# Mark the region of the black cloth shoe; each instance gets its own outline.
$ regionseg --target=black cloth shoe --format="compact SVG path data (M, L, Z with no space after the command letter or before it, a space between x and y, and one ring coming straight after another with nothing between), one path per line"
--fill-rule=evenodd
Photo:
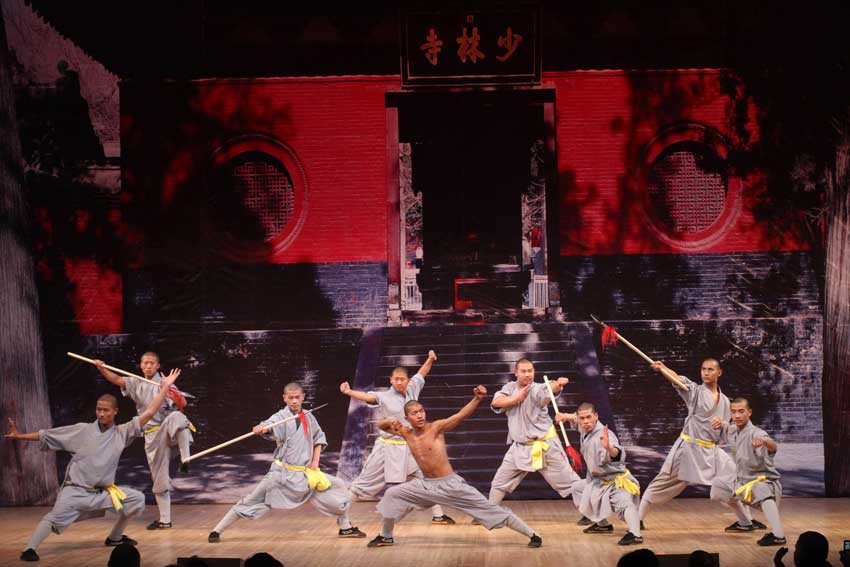
M39 557L33 548L28 548L21 553L20 558L21 561L34 562L39 561Z
M755 519L752 519L752 525L755 529L760 530L768 529L767 528L767 526L763 523Z
M769 532L757 541L758 546L767 546L786 545L787 541L786 538L776 538L772 532Z
M367 547L377 547L390 546L394 545L394 541L392 537L388 538L383 537L379 533L372 541L368 542Z
M728 526L723 530L726 532L750 532L755 531L756 528L752 525L745 526L736 521L732 524Z
M455 520L447 515L443 514L442 516L433 516L431 522L432 524L441 525L452 525L456 524Z
M128 544L132 546L136 546L138 542L132 539L125 535L121 535L123 536L118 540L112 540L107 537L104 544L106 546L117 546L123 544Z
M190 469L189 462L181 461L181 463L178 468L178 472L183 475L188 474Z
M531 548L538 548L542 546L542 538L538 535L537 534L533 534L527 546Z
M583 530L583 533L613 533L614 529L612 523L605 526L601 526L597 523L592 523L591 525Z
M592 521L588 518L584 516L582 516L576 523L577 525L582 526L588 526L592 524Z
M220 541L220 533L215 531L213 531L209 533L208 538L208 543L219 543Z
M170 529L172 526L172 522L165 523L160 521L154 521L145 528L148 530L153 530Z
M618 545L624 546L629 545L642 544L644 540L643 541L643 537L634 535L632 532L628 532L618 541Z
M342 538L362 538L366 537L366 534L358 529L355 525L351 527L346 529L339 529L338 536Z

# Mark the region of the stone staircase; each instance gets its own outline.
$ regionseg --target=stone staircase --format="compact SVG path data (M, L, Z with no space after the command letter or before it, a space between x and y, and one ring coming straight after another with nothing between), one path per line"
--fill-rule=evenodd
M473 388L480 383L487 387L489 398L507 382L512 380L515 361L524 356L535 362L536 382L541 382L544 374L551 379L566 375L571 380L558 402L564 411L574 411L577 404L587 400L597 403L603 416L608 406L606 390L600 384L590 328L586 324L538 323L510 323L464 326L427 326L388 328L382 330L379 345L374 345L372 383L366 388L367 379L357 380L356 389L388 388L391 370L396 366L406 366L412 374L418 369L432 348L439 356L427 378L420 400L425 405L429 421L447 417L461 408L471 399ZM491 480L506 451L507 418L491 411L488 403L483 403L474 415L446 436L450 460L455 471L486 495L489 491ZM539 474L531 473L511 497L521 499L557 498ZM359 453L354 447L344 448L343 461L348 456L347 469L354 475L357 468L350 456ZM366 430L359 447L369 451L376 435L376 430ZM346 430L346 442L350 444L354 425ZM570 433L570 442L577 446L578 440L575 433ZM366 409L365 420L371 419Z

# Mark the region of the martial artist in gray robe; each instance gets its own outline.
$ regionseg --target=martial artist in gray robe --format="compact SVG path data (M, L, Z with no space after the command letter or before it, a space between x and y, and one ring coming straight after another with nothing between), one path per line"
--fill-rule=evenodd
M582 480L569 464L560 440L555 432L553 422L548 411L550 399L546 383L532 383L527 398L520 403L503 409L490 406L496 414L505 413L508 419L508 430L507 442L510 446L493 478L489 498L491 502L500 503L505 494L513 492L527 474L536 470L562 498L566 498L571 492L574 485ZM493 397L493 401L516 394L519 388L515 380L504 385ZM532 452L536 442L542 446L542 468L534 469Z
M573 495L574 503L582 515L603 526L607 524L607 519L616 513L622 519L627 521L630 532L639 537L641 536L638 509L640 500L639 483L625 466L626 453L613 432L608 431L609 443L619 454L615 460L601 444L604 425L597 421L593 429L588 434L581 430L581 453L587 467L588 477L576 486Z
M152 490L157 501L160 514L159 522L166 525L171 524L170 501L170 493L172 485L169 467L173 447L179 447L181 461L190 457L189 446L193 441L190 423L185 414L178 410L174 401L167 397L165 402L144 429L145 451L153 482ZM158 386L130 377L124 377L124 386L121 390L123 395L133 400L139 414L143 413L148 404L152 401L159 391ZM158 371L151 380L159 383L163 377Z
M103 516L107 510L114 510L119 515L107 539L114 541L122 540L123 531L130 517L141 514L145 506L144 494L125 486L114 487L116 469L123 450L143 434L138 416L129 421L102 431L97 421L41 430L37 433L41 450L67 451L73 454L65 475L59 494L52 510L42 519L25 548L35 550L51 531L59 535L72 523L79 520ZM117 509L107 488L119 488L125 496L120 499L121 508Z
M299 418L278 425L269 430L265 437L276 442L276 447L269 471L252 492L238 501L212 531L217 536L239 518L256 519L261 518L271 509L293 509L309 502L323 514L336 517L341 530L350 529L351 525L348 519L348 513L351 503L346 485L339 479L330 475L325 475L331 486L324 490L309 487L307 474L301 470L294 470L290 467L309 467L313 458L315 445L326 446L326 437L315 417L310 413L304 415L308 425L306 435ZM292 416L292 412L287 406L259 424L269 425Z
M728 454L720 448L721 439L719 431L714 429L711 424L713 418L717 417L726 423L730 418L730 403L728 397L723 394L718 387L718 399L716 404L712 391L702 383L698 385L684 376L678 376L685 386L685 390L675 389L686 405L688 412L681 433L674 443L659 473L649 484L642 495L640 514L643 519L648 504L657 504L666 502L676 497L690 484L711 486L713 479L719 477L734 477L734 464Z

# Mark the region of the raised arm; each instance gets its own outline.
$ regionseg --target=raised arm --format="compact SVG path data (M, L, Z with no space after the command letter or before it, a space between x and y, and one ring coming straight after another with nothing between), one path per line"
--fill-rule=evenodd
M410 430L402 424L400 420L396 419L381 419L376 422L377 427L382 430L397 436L403 436Z
M453 429L470 416L477 408L481 401L487 394L486 389L482 384L474 388L474 398L459 411L446 419L434 421L433 426L439 431L448 431Z
M368 404L376 404L378 400L376 396L364 392L351 389L351 388L348 382L344 382L340 384L340 390L343 394Z
M8 418L9 430L4 437L10 439L18 440L35 441L39 441L39 432L25 433L18 432L15 422L10 418Z
M158 411L166 399L169 389L179 376L181 371L178 369L173 369L160 383L160 390L155 397L146 408L143 413L139 415L140 424L143 427L151 420Z
M418 374L422 376L423 378L427 376L431 369L434 361L438 358L437 357L434 350L429 350L428 357L418 371Z
M562 391L563 387L569 383L569 379L566 377L560 377L554 381L549 381L549 386L553 393L553 394L558 395Z
M662 375L667 380L672 384L680 388L686 389L682 381L677 373L668 367L661 361L658 361L651 364L651 368Z
M99 372L110 382L118 387L123 389L125 386L125 378L118 374L106 368L103 361L98 359L94 359L94 364Z

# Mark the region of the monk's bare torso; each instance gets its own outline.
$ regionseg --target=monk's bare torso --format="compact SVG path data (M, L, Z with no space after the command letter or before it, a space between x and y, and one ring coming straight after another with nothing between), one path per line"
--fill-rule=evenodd
M443 431L432 423L426 422L422 428L412 428L402 427L400 433L405 439L411 452L426 478L437 478L450 475L454 472L448 459Z

